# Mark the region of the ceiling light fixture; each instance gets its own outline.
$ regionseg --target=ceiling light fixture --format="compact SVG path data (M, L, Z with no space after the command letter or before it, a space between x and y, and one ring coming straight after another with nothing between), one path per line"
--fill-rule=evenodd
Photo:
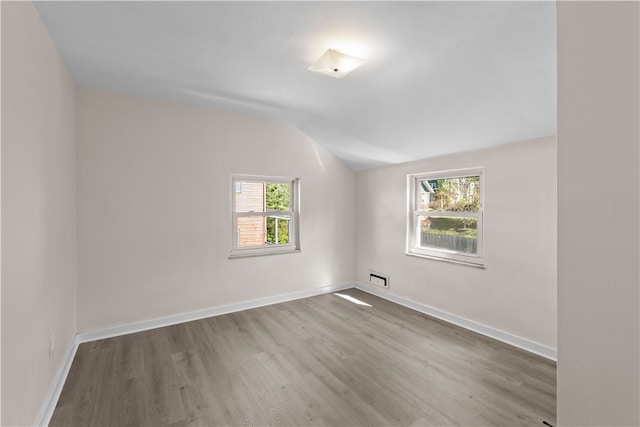
M316 72L336 78L342 78L363 64L365 60L351 56L345 54L333 49L328 49L317 61L308 68L308 70Z

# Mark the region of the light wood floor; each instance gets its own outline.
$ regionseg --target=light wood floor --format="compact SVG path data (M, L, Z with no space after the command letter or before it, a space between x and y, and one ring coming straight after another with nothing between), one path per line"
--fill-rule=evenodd
M80 345L51 422L51 426L149 426L287 425L292 426L326 425L435 426L542 425L543 420L555 424L556 402L555 364L542 358L421 314L357 290L342 291L372 306L361 306L332 294L324 295L93 342Z

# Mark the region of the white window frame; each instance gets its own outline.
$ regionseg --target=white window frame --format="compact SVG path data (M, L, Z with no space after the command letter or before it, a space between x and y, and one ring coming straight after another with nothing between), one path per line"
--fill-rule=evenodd
M483 246L484 238L484 229L483 225L484 219L484 168L478 166L477 168L461 169L411 174L407 175L407 198L408 202L407 219L406 255L458 263L481 268L485 268L484 250ZM436 210L423 211L419 210L420 205L419 198L419 181L462 177L466 176L479 176L480 186L480 208L478 212L434 211ZM420 245L419 220L420 216L466 217L477 219L477 254L471 254L439 248L427 248Z
M300 252L299 225L299 178L251 175L231 175L231 250L229 258L249 257ZM281 183L290 185L289 201L290 211L277 211L271 210L263 212L235 212L236 205L237 185L238 182L273 183ZM261 216L265 217L274 216L287 216L290 218L289 237L289 244L268 245L245 247L239 247L239 233L237 225L239 217L254 217Z

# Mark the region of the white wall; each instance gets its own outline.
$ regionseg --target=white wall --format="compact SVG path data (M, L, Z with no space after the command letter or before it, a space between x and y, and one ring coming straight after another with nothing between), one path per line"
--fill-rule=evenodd
M556 345L556 151L555 137L526 142L505 145L490 149L463 153L359 172L356 176L357 218L356 277L359 282L367 283L369 268L390 275L389 292L537 343L555 349ZM406 174L474 167L485 167L484 245L486 270L405 255L407 206Z
M2 273L2 258L1 251L2 245L0 244L0 423L1 425L2 415L1 409L2 407L2 389L1 385L2 371L1 367L2 367L1 359L2 351L1 329L2 321L2 302L2 279L1 281ZM1 150L2 134L2 104L0 101L0 189L1 187L1 169L1 156L2 148ZM2 43L2 8L0 3L0 47ZM2 231L1 223L1 219L2 207L1 209L2 199L0 195L0 241L1 243L1 229ZM0 53L0 81L1 79L2 59L2 55ZM0 100L2 96L2 85L0 82Z
M36 418L76 330L75 139L75 87L31 2L2 2L2 164L1 168L2 230L2 426L31 425ZM49 336L55 333L56 351L49 358Z
M215 306L354 281L354 174L334 157L291 125L217 111L87 89L78 89L78 206L79 298L78 330L83 331L192 311ZM299 177L301 189L301 253L229 260L231 233L230 206L230 174L252 174ZM339 263L339 272L334 272L334 263Z
M558 421L560 425L615 425L640 426L640 329L639 216L640 71L640 8L638 2L558 2L558 253L558 321L559 337L558 360Z

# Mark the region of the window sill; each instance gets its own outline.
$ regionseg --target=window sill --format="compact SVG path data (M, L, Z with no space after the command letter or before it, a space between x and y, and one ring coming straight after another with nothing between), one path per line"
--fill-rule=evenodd
M421 258L428 259L445 262L467 266L476 268L481 269L486 269L484 262L478 261L479 262L474 262L455 259L444 257L432 255L427 255L409 252L405 252L406 255Z
M245 258L257 257L275 255L296 253L300 253L302 251L296 248L296 249L279 250L273 251L275 250L263 250L252 252L235 252L230 254L228 258L230 259Z

